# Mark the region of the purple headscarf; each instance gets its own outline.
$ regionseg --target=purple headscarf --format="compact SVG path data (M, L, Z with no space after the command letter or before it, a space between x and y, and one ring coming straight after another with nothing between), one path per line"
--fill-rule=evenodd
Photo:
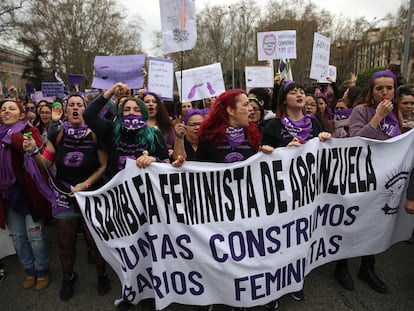
M392 71L388 70L380 70L382 71L378 71L373 74L370 81L370 86L372 90L374 83L374 81L378 78L384 76L388 76L392 78L394 82L394 87L396 87L397 83L397 79L395 75Z

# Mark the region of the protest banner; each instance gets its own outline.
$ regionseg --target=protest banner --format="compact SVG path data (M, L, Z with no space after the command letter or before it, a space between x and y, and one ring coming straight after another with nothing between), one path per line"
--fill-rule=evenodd
M173 100L174 82L174 61L169 59L158 58L152 57L148 57L148 77L147 90L155 93L160 95L163 100Z
M199 67L176 72L175 73L178 88L181 102L193 101L220 95L221 93L225 91L224 81L222 73L221 64L219 63L215 63L213 64Z
M92 88L104 89L108 89L118 82L126 83L131 89L139 89L143 87L144 81L144 77L141 71L145 64L145 54L140 54L138 55L103 56L96 56L94 62L94 75L92 83Z
M256 87L273 88L274 84L273 73L273 67L267 66L246 66L245 68L246 82L246 88L250 89Z
M329 38L317 33L314 33L314 38L312 54L312 58L310 74L310 78L318 80L326 79L328 72L329 61L330 55L330 40Z
M259 32L257 36L258 60L260 61L264 60L283 59L296 59L296 30L285 30L283 31Z
M121 280L123 300L135 304L146 298L155 298L157 310L163 309L171 303L206 305L215 304L249 307L261 305L302 288L305 276L316 267L335 260L383 252L395 242L407 239L411 236L414 224L414 218L404 211L404 193L414 161L412 146L414 142L414 131L385 141L357 138L332 139L322 143L316 138L299 147L278 148L270 155L259 153L243 162L221 163L186 162L180 169L167 164L154 163L145 169L136 168L135 162L120 172L103 187L95 191L74 193L84 218L102 254Z
M196 15L195 8L195 0L160 0L160 7L161 23L163 43L163 52L166 54L193 49L197 40Z
M81 85L82 85L83 76L80 74L69 74L68 77L69 82L69 86L79 90Z
M41 84L42 92L42 96L45 97L58 97L63 98L65 95L64 88L64 84L60 82L42 82Z

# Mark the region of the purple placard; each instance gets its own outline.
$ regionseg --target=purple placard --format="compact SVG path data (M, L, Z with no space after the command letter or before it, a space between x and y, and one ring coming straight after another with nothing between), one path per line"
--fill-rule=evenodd
M26 94L35 94L35 90L34 85L33 83L25 83Z
M58 97L62 98L65 96L64 91L64 84L63 84L60 82L42 82L42 92L44 97Z
M68 75L69 85L74 87L76 85L81 86L82 82L83 76L79 74L70 74Z
M145 54L138 55L107 56L96 56L94 63L94 76L92 84L92 88L108 89L118 82L126 83L131 88L138 89L143 87L144 81L144 77L141 71L145 63Z

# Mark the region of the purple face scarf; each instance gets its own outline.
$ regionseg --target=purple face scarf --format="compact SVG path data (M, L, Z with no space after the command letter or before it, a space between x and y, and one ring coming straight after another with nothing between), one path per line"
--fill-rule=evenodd
M297 121L291 120L288 116L284 115L281 119L281 122L289 134L293 137L298 139L302 142L306 141L309 138L312 127L312 115L306 115L301 119Z
M397 119L396 115L392 112L380 121L379 126L379 127L383 133L390 137L394 137L399 135L401 132L398 119ZM375 115L376 109L376 107L370 107L373 114Z
M6 126L4 125L0 126L0 181L0 192L3 198L7 198L7 192L9 188L15 181L15 176L13 171L11 155L11 137L13 133L20 132L26 127L26 123L22 121L19 121L11 126Z
M85 137L88 130L88 129L87 125L85 125L73 126L66 122L63 124L65 133L68 137L72 138L77 139Z
M124 128L127 130L137 130L143 128L147 126L147 122L144 119L142 115L138 115L130 114L126 116L124 116L122 117L120 122L123 128Z
M233 148L235 148L241 144L245 139L245 137L244 128L238 127L237 128L233 127L227 127L226 130L226 140L230 145Z
M339 120L344 120L349 118L352 112L352 109L335 109L334 112L334 120L338 121Z

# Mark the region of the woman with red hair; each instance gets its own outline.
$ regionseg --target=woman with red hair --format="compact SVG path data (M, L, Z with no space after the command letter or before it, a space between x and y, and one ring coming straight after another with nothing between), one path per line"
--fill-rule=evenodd
M261 148L261 134L257 124L249 121L249 116L252 111L252 107L244 90L239 89L235 89L224 92L217 98L208 115L201 125L199 133L199 143L196 155L196 159L200 161L210 162L229 163L245 160L256 153L260 150L270 153L273 149L269 147Z

